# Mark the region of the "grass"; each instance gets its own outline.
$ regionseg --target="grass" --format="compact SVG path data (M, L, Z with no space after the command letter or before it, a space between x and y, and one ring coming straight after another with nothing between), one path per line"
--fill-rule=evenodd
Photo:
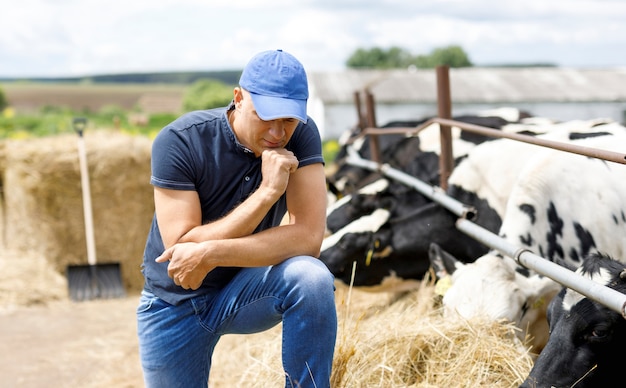
M40 137L72 132L71 119L78 116L85 117L89 120L89 126L93 128L115 128L131 133L150 135L155 133L181 113L180 107L186 86L181 85L132 84L47 83L13 82L0 85L5 95L9 106L0 112L0 138ZM139 122L133 118L140 114L148 120Z
M72 119L78 116L88 118L88 129L99 128L109 129L114 128L127 133L147 136L152 139L158 131L182 113L182 109L177 109L177 99L182 100L186 85L134 84L47 83L12 82L0 84L0 90L3 90L10 105L0 113L0 139L19 139L33 137L43 137L73 132ZM334 139L323 142L323 159L328 163L334 159L340 147ZM138 115L145 120L141 123L137 119Z

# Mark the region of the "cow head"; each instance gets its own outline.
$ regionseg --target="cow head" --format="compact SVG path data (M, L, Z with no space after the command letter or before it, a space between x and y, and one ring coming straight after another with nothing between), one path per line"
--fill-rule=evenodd
M390 204L382 200L389 187L389 180L381 178L363 187L356 192L340 199L334 204L327 209L327 229L332 233L334 233L362 216L370 214L378 208L389 208Z
M388 245L388 241L382 243L381 240L389 240L384 236L388 235L385 229L381 229L388 220L390 215L389 211L385 209L376 209L371 214L362 216L350 223L331 235L325 238L322 244L320 258L326 265L336 278L340 279L346 283L350 282L352 267L352 263L366 260L366 265L370 262L375 253L383 247Z
M528 377L521 387L578 387L576 388L615 386L623 377L623 362L620 355L626 344L626 320L618 313L570 289L563 288L549 305L548 316L550 331L549 341L537 359ZM618 262L605 255L593 254L586 258L577 273L598 283L626 294L626 270L623 263Z
M377 209L386 209L390 211L390 217L395 218L406 214L417 208L431 202L426 197L417 191L401 183L390 181L384 178L381 178L363 187L356 192L340 199L327 209L327 229L330 233L334 233L362 216L370 214Z
M321 248L320 260L324 262L337 279L349 284L351 280L352 267L356 262L356 270L353 285L358 286L378 286L391 279L421 279L430 267L425 254L419 254L425 250L420 248L424 241L414 239L414 233L421 234L418 227L419 213L415 217L399 222L390 219L390 211L385 209L376 209L373 213L359 218L325 239Z
M558 291L559 285L545 276L521 274L514 260L491 251L472 263L462 263L440 249L431 248L430 253L431 264L439 278L437 290L442 294L443 311L446 317L461 317L465 319L478 318L487 318L495 321L502 320L513 322L523 330L519 332L520 339L529 340L533 350L538 353L547 341L548 332L545 317L548 302Z
M393 274L403 279L422 279L429 267L428 254L429 245L432 240L444 247L462 261L471 261L488 251L485 246L464 234L455 228L456 216L439 204L431 202L418 206L418 198L412 201L408 199L417 194L410 190L404 200L397 200L393 197L393 205L388 209L377 208L371 215L367 215L353 221L325 239L320 258L337 278L349 283L352 262L357 262L357 274L353 285L377 285L387 276ZM479 208L477 223L488 226L491 231L498 228L501 219L486 205ZM371 221L385 214L383 223Z
M329 185L336 194L346 195L353 193L363 186L363 181L376 179L380 174L361 167L353 166L347 162L348 149L354 150L364 159L372 159L369 137L361 137L360 129L355 132L352 131L345 133L339 140L341 147L335 158L334 163L336 170L327 179ZM378 137L378 144L381 160L397 167L404 163L409 162L411 159L406 156L398 161L398 156L409 155L413 155L419 151L419 138L408 138L403 134L396 133ZM401 126L414 127L420 122L393 122L387 124L380 128L389 128ZM400 164L393 162L397 160Z

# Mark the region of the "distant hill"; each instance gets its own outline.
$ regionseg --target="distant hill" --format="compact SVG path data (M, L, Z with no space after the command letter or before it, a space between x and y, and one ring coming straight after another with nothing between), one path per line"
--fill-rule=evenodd
M213 79L218 80L228 85L237 85L242 70L222 70L218 71L193 71L138 73L106 74L77 77L0 77L0 82L27 82L56 83L60 82L67 83L86 83L105 84L109 83L136 84L180 84L184 85L193 83L199 79ZM525 64L502 64L482 65L479 67L507 67L511 68L534 67L556 67L556 65L549 63L529 63Z
M139 73L111 74L77 77L60 77L56 78L50 77L18 78L0 78L0 82L12 82L23 81L51 83L63 82L74 83L99 83L103 84L108 83L157 84L190 84L199 79L204 79L208 78L218 80L229 85L237 85L242 70L223 70L225 71L179 72Z
M19 114L30 114L38 112L44 107L65 107L77 112L97 112L108 106L116 106L128 111L135 109L147 114L160 113L180 113L185 91L190 86L185 84L143 83L47 82L8 82L0 83L0 87L3 91L9 104Z

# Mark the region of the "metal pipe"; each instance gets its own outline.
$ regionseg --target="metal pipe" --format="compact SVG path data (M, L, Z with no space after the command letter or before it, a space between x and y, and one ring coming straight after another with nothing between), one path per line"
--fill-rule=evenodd
M568 143L560 142L541 138L533 136L506 132L490 128L457 121L438 118L433 118L416 127L399 127L386 129L372 128L365 128L362 132L359 137L374 134L378 135L385 134L399 134L403 133L409 136L414 135L434 123L452 125L471 132L497 138L504 138L523 142L540 146L591 157L597 158L622 164L626 164L626 154Z
M549 140L532 136L513 133L509 133L494 129L467 123L459 122L452 120L440 118L435 118L428 121L436 122L442 125L453 125L465 130L476 133L499 138L506 138L532 144L577 154L598 158L623 164L626 164L626 154L620 153L572 144Z
M352 147L347 147L348 155L347 162L351 165L379 172L388 177L392 178L413 188L430 199L447 209L460 218L456 222L457 229L492 249L496 249L503 254L512 258L519 264L533 270L606 306L611 309L620 313L626 320L626 295L610 288L596 283L527 250L515 246L493 233L470 221L476 214L475 209L464 204L449 196L438 187L434 187L408 174L393 168L387 164L382 164L361 158Z
M470 221L463 219L459 219L456 223L456 227L465 234L515 260L518 264L531 269L540 274L548 277L564 286L574 290L585 296L598 302L613 310L619 312L626 320L626 295L577 274L568 269L537 255L526 249L522 249L511 244L497 235L481 227Z
M442 189L433 187L404 172L392 168L387 164L379 164L378 135L396 133L415 134L433 123L438 123L440 127L441 152L440 159L441 188L446 189L448 179L453 169L451 127L455 126L467 131L498 138L506 138L545 147L619 163L626 164L626 154L554 141L513 133L508 133L490 128L451 120L451 102L448 69L440 66L436 68L437 74L438 108L440 117L432 119L415 128L378 129L375 123L373 108L373 97L367 90L368 128L363 129L359 136L370 135L373 162L363 159L352 148L348 146L348 163L353 165L380 172L409 186L441 205L459 217L456 226L459 230L488 246L515 260L518 264L531 269L618 312L626 319L626 295L610 288L596 283L527 250L515 247L495 234L468 220L475 215L475 210L446 195Z
M438 203L459 217L470 219L474 218L476 214L476 209L466 205L449 196L440 188L432 186L408 174L393 168L387 164L382 164L362 158L352 147L347 147L348 158L345 161L351 165L367 169L373 171L377 171L388 177L392 178L416 190L428 198Z

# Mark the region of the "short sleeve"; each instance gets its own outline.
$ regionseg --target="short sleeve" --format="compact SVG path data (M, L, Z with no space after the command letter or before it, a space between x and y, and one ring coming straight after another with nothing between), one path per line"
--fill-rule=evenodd
M294 133L287 147L290 150L295 154L299 162L299 167L303 167L311 164L320 163L324 164L324 158L323 160L321 138L319 134L319 131L314 121L309 117L306 124L301 124Z
M150 183L155 186L168 189L183 190L195 190L196 186L193 164L193 150L189 145L188 139L184 136L184 132L175 130L170 127L165 127L157 136L154 141L152 146L151 167L151 176Z

